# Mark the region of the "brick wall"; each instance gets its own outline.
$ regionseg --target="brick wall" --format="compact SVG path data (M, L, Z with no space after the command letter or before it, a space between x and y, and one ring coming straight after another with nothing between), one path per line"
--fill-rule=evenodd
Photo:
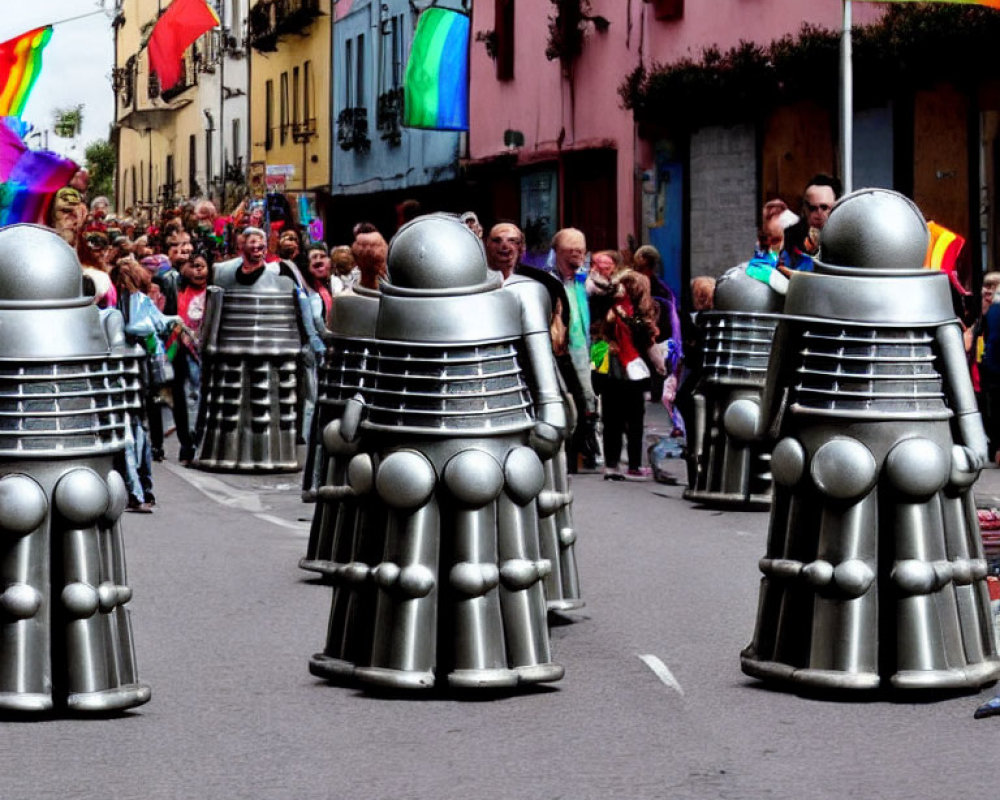
M692 135L690 157L690 276L717 275L752 256L757 231L759 211L757 194L755 133L751 126L737 126L730 128L717 127L701 129Z

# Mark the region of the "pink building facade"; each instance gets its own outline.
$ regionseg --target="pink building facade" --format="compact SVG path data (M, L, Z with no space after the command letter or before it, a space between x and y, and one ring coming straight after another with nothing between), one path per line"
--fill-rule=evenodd
M648 69L688 57L697 58L710 45L724 51L746 40L763 44L800 30L804 22L839 31L842 23L842 0L590 0L579 57L563 62L545 57L550 38L548 20L557 16L556 0L475 0L472 20L471 95L467 174L479 187L484 221L505 217L522 223L537 261L547 249L547 237L561 226L583 228L592 249L627 247L652 242L663 252L667 276L677 289L682 260L687 274L716 273L746 258L752 248L762 178L755 130L709 130L683 144L684 158L676 152L677 143L640 129L619 95L620 84L641 64ZM873 20L884 11L880 4L854 3L854 24Z

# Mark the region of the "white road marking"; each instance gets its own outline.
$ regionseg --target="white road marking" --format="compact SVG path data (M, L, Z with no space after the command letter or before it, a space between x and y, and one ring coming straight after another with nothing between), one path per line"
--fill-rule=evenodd
M257 513L254 516L265 521L271 522L273 524L299 532L309 533L310 529L310 524L297 522L288 521L269 514Z
M659 679L664 684L678 693L683 696L684 692L682 688L667 666L657 656L649 654L639 654L639 659L644 662Z
M262 503L257 493L234 487L206 473L189 469L164 461L161 465L187 482L214 502L227 507L243 510L262 520L278 526L300 532L308 532L311 527L307 524L289 521L267 513L270 508Z

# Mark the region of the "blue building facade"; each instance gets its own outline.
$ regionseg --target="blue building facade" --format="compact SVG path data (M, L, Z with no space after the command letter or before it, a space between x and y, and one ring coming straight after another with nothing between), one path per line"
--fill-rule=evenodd
M466 193L457 183L466 137L465 133L402 128L403 110L403 80L416 21L423 6L404 0L355 0L349 5L342 0L334 6L332 98L335 132L332 138L332 206L326 222L334 242L348 241L350 226L361 220L374 222L388 239L401 221L400 204L407 200L417 200L422 211L462 211ZM452 7L463 9L457 0Z

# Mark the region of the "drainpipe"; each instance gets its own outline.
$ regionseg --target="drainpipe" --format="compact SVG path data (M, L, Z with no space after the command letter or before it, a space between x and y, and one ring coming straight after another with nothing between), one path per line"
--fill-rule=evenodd
M221 173L220 188L220 198L218 213L224 216L226 201L226 171L225 148L224 107L226 49L226 41L228 37L228 28L222 26L220 34L220 67L219 116L219 145L220 157L219 164Z
M562 229L565 225L564 215L565 211L565 166L563 156L562 146L564 137L564 130L563 128L557 142L557 213L558 223L557 230Z

